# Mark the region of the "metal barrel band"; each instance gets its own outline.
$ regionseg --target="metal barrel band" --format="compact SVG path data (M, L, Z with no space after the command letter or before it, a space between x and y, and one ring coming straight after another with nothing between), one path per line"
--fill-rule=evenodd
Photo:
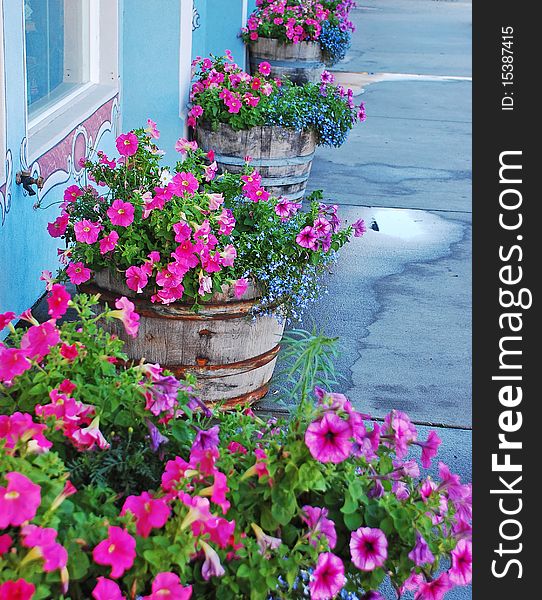
M306 183L309 177L309 173L302 175L295 176L273 177L266 177L261 179L261 185L265 187L266 186L274 186L291 185L303 183Z
M324 62L311 60L312 61L306 61L301 58L296 57L289 60L283 60L271 59L267 58L266 61L270 63L271 67L288 68L292 68L315 69L323 68L325 66ZM250 61L254 63L256 61L260 62L262 59L259 57L255 57Z
M313 151L312 153L305 155L293 157L275 158L252 159L250 163L252 166L259 167L264 167L283 166L307 164L313 160L315 152ZM243 166L247 163L243 158L220 154L215 153L214 158L218 163L222 163L230 165Z

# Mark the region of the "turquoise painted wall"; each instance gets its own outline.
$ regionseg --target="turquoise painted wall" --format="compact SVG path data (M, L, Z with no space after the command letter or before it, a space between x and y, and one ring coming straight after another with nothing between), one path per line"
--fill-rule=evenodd
M246 63L245 58L245 45L239 37L240 30L243 25L243 7L247 0L194 0L194 6L200 16L200 27L193 31L193 57L197 55L206 56L210 54L223 55L226 49L231 50L236 62L244 68Z
M12 311L18 314L33 305L45 291L45 284L39 278L42 270L49 270L55 273L59 266L57 248L64 245L61 240L51 238L47 231L47 223L54 220L59 214L58 204L62 201L64 189L76 181L71 177L51 187L51 181L46 189L34 196L30 196L15 184L15 173L27 166L32 167L27 158L35 159L30 148L26 146L26 122L23 0L4 0L1 24L4 35L4 68L6 107L5 121L6 149L12 163L7 182L8 195L0 212L0 312ZM106 133L99 144L106 152L113 153L114 141L111 133ZM54 204L50 208L37 210L33 208L38 197L43 206ZM36 175L35 166L32 174Z
M121 70L122 92L122 128L126 131L146 124L147 118L151 118L157 122L161 135L159 146L167 152L165 162L173 154L175 141L180 137L184 126L180 118L179 77L180 33L180 0L124 0L122 14L122 37Z

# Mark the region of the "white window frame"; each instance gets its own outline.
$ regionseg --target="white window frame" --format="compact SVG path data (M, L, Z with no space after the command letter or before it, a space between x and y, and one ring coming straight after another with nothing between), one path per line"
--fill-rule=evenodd
M89 20L88 25L89 38L88 49L88 69L89 81L80 85L70 93L35 115L30 116L27 111L28 163L30 164L55 145L103 104L119 93L119 86L119 11L118 0L83 0L83 8ZM26 46L24 63L26 69ZM25 74L25 89L27 95Z

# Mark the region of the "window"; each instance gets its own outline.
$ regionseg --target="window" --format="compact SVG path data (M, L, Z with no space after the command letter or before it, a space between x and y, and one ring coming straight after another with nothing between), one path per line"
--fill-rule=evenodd
M89 24L88 5L85 0L25 0L24 8L25 24L27 93L28 113L33 116L47 108L75 90L78 86L89 81Z
M101 106L118 93L118 0L24 0L24 9L27 115L28 159L29 163L41 156L88 118Z

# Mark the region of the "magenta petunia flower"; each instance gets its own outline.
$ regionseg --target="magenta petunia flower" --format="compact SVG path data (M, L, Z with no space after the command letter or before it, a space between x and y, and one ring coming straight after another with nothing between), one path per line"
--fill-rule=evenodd
M54 222L48 223L47 228L48 232L51 237L56 238L61 237L65 233L69 220L69 214L63 214L58 217Z
M108 209L107 214L113 225L124 227L131 225L134 219L134 207L131 203L116 199Z
M125 571L132 567L136 554L136 540L129 534L121 528L117 526L110 526L108 530L108 537L97 545L93 551L93 559L98 564L111 566L111 577L116 578L121 577Z
M118 151L121 156L130 156L134 155L137 151L139 142L137 136L131 132L127 134L122 134L116 138L116 146Z
M97 577L97 584L94 588L92 592L92 597L96 600L124 600L121 590L117 584L113 581L104 577Z
M388 543L385 535L380 529L376 528L361 527L353 532L350 541L350 549L352 561L357 568L363 571L371 571L383 565L387 557L387 551Z
M326 413L320 419L313 422L308 426L305 435L305 442L312 456L317 460L324 463L331 462L336 464L344 461L349 457L353 447L352 436L352 431L349 422L342 419L337 415L333 413Z
M51 348L60 342L60 333L58 329L51 320L46 322L30 327L23 336L21 340L20 347L26 354L29 358L39 360L49 354Z
M65 314L68 308L69 301L71 300L71 297L64 286L60 284L53 284L50 293L47 298L47 303L49 308L48 313L53 319L59 318Z
M354 231L354 237L361 237L367 230L366 225L363 219L359 219L351 225Z
M144 270L140 267L135 266L131 266L125 271L126 284L128 288L137 292L137 293L141 293L143 289L148 283L148 276Z
M451 582L458 585L468 585L472 580L472 543L466 539L460 539L451 554L452 560L452 566L448 573Z
M9 382L13 380L13 378L21 374L32 367L24 351L16 348L5 348L0 343L0 381Z
M431 430L428 435L428 438L426 442L418 442L422 449L421 458L422 466L425 468L430 468L431 464L431 460L438 454L438 449L442 442L442 441L434 430Z
M10 312L2 313L0 315L0 331L6 327L16 316L14 312L8 311Z
M334 75L330 72L326 70L324 70L321 76L321 82L325 84L332 84L334 81Z
M67 188L64 192L64 197L63 195L64 202L69 202L71 203L76 201L78 197L82 196L83 192L80 187L76 185L72 185Z
M124 515L128 511L132 513L136 520L136 528L137 534L147 538L153 528L162 528L168 520L171 510L163 498L154 499L148 492L144 492L139 496L131 495L126 499L122 508L121 515Z
M0 600L31 600L35 591L35 585L21 578L15 581L11 580L6 581L0 585Z
M118 241L119 237L118 233L113 229L110 233L99 240L100 252L101 254L105 254L111 251L115 248Z
M181 172L176 174L168 185L168 189L176 196L183 197L187 194L194 194L198 189L199 183L196 177L191 172Z
M344 586L345 582L344 567L342 560L337 556L328 552L319 554L317 563L309 583L310 594L311 600L330 600L336 596Z
M21 527L21 534L23 539L22 545L28 548L33 548L36 556L44 559L44 563L43 568L44 572L50 572L62 569L66 567L68 559L68 554L65 548L56 541L57 531L52 528L43 528L32 524Z
M419 587L418 591L415 595L414 600L442 600L447 592L452 589L453 585L447 573L442 573L439 577L428 582L422 582Z
M13 541L12 537L8 534L4 534L0 535L0 557L4 555L5 553L9 551L13 543Z
M163 572L157 574L152 583L151 594L147 596L143 596L141 600L160 600L163 598L170 598L173 600L190 600L192 593L192 586L185 587L181 585L179 576L171 572Z
M271 71L271 66L269 62L264 61L260 63L259 64L258 69L261 74L266 77L270 75Z
M8 483L6 487L0 486L0 529L4 529L11 525L18 526L24 522L33 519L41 502L41 489L39 485L33 483L30 479L18 472L8 472L4 476Z
M83 219L82 221L79 221L74 224L74 231L76 239L79 242L88 244L92 244L96 242L99 236L99 234L102 228L99 223L93 222L87 219Z
M78 285L87 281L91 278L92 274L90 270L81 262L77 262L75 263L70 263L67 268L66 272L72 284Z

